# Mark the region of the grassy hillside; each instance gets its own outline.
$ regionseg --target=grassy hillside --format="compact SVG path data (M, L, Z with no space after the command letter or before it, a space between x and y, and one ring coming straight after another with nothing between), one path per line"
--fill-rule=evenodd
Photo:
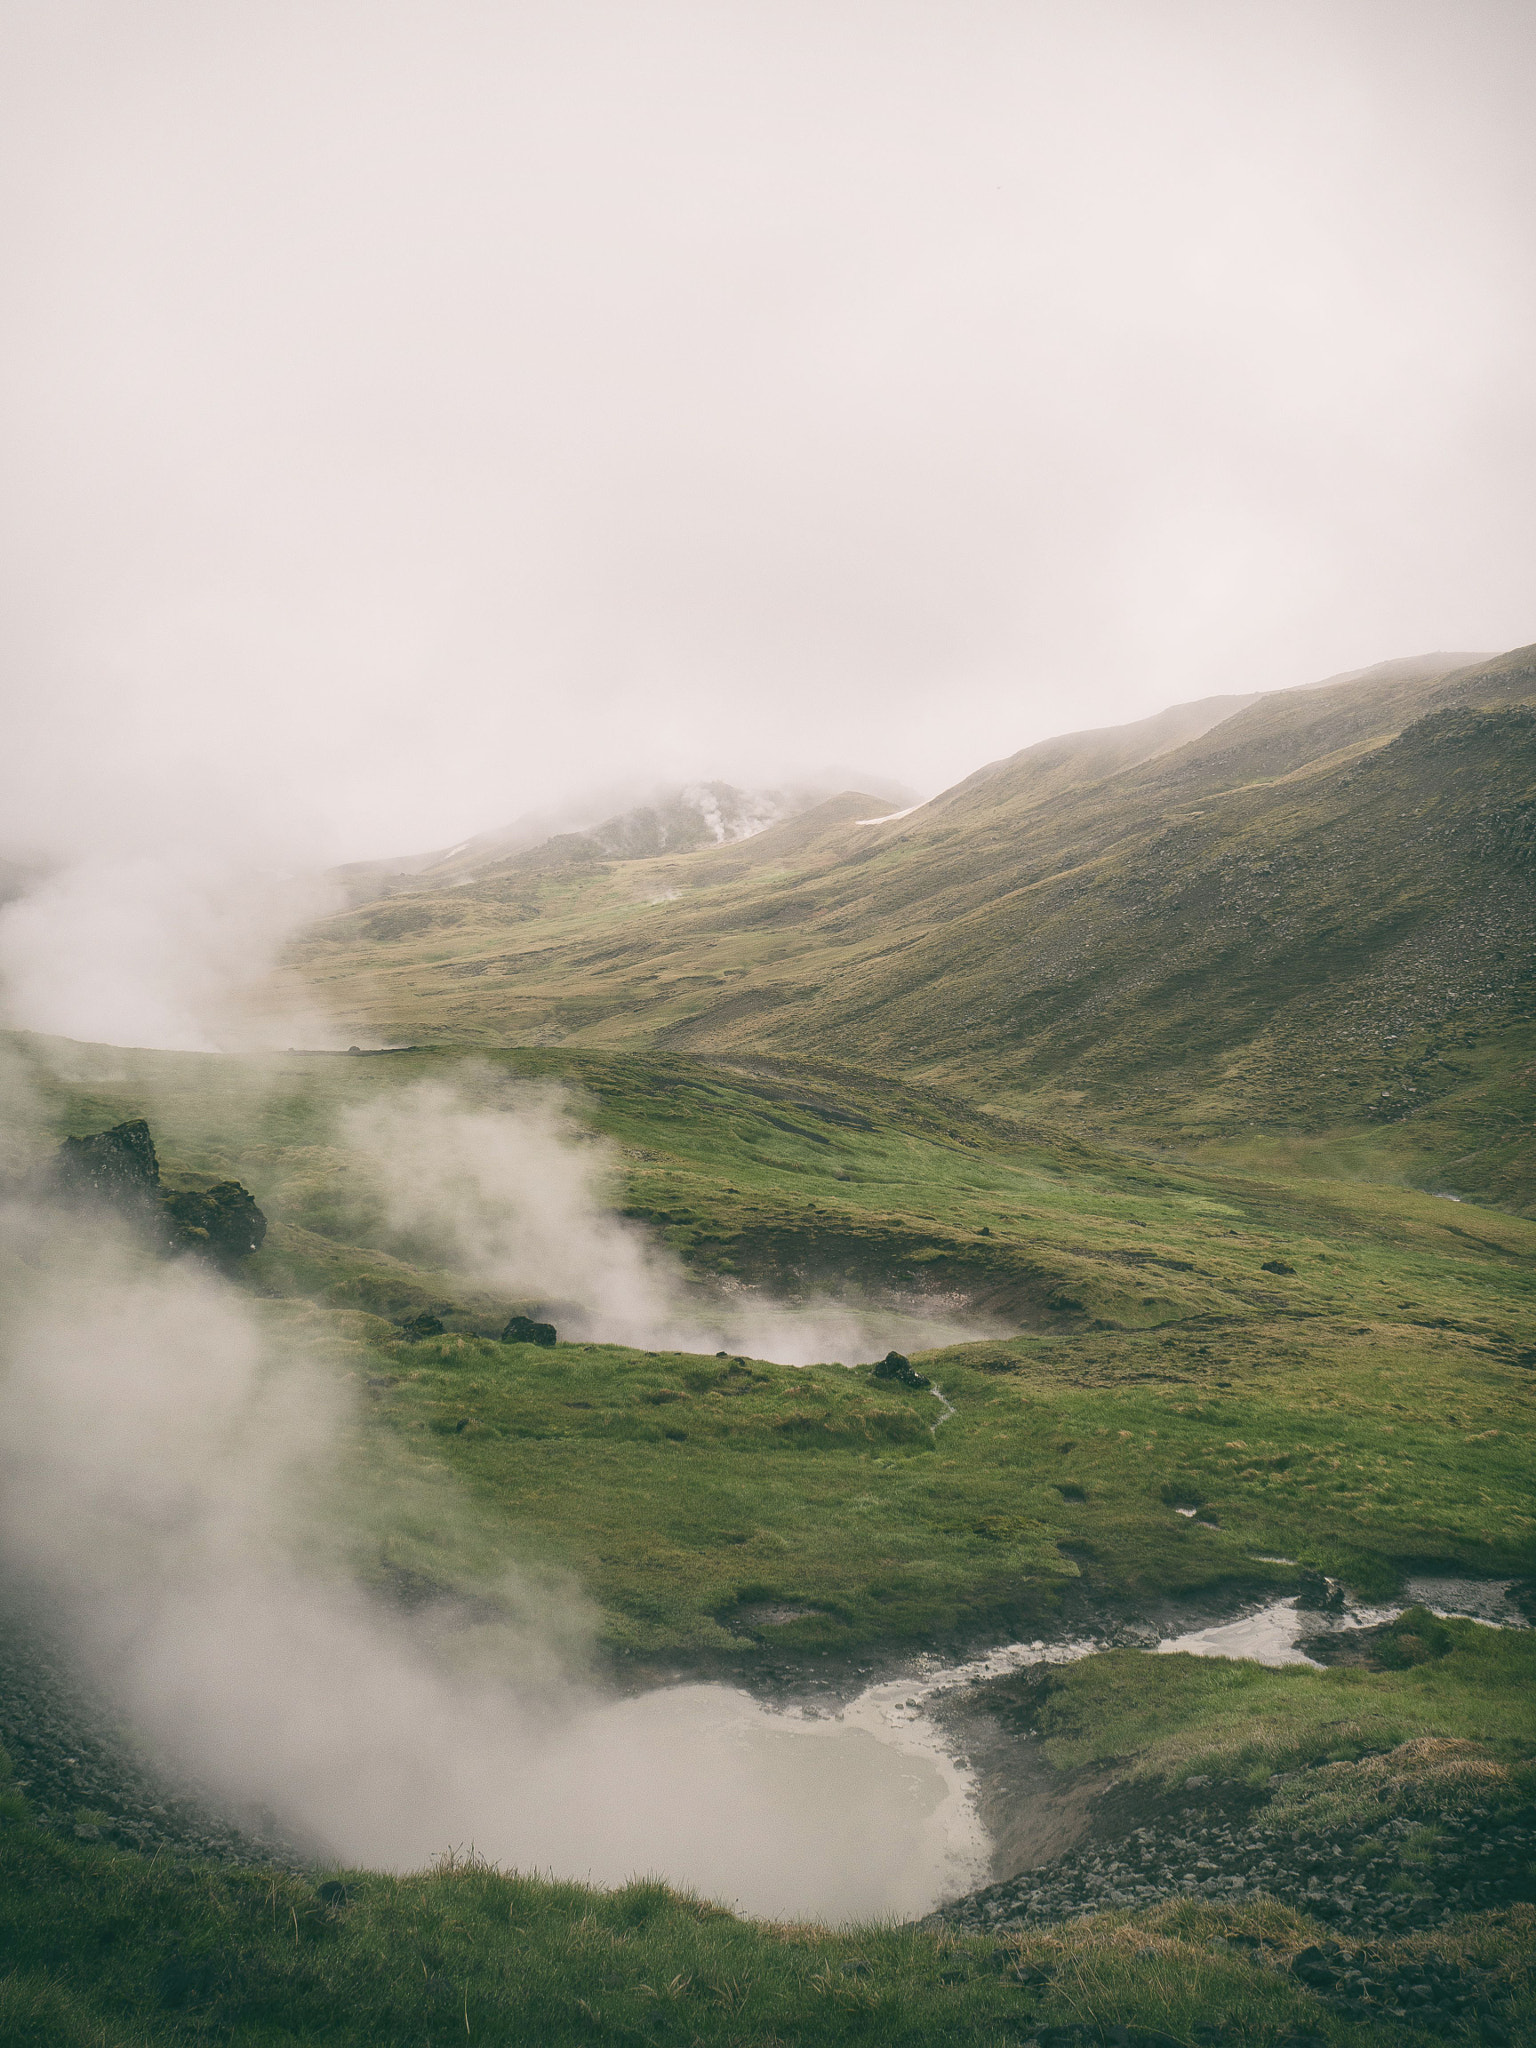
M851 791L736 844L678 850L664 834L564 835L445 889L428 876L308 933L291 966L359 1044L410 1040L404 1051L234 1059L5 1038L5 1175L23 1190L60 1137L146 1116L172 1186L244 1181L270 1220L265 1246L230 1279L274 1355L306 1355L351 1391L313 1541L372 1593L454 1623L508 1600L505 1566L586 1596L601 1666L633 1683L683 1670L822 1684L911 1656L1339 1580L1377 1597L1428 1571L1536 1580L1530 1391L1536 1358L1535 650L1491 660L1397 662L1308 691L1182 706L1137 726L1027 748L906 817ZM64 1727L0 1729L49 1797L0 1787L0 2040L56 2044L371 2042L975 2043L977 2048L1339 2048L1528 2039L1533 2022L1531 1636L1416 1613L1351 1645L1339 1668L1275 1670L1119 1649L1006 1679L959 1704L956 1742L1010 1760L984 1795L1075 1814L1076 1845L955 1907L949 1926L842 1930L750 1923L645 1878L608 1893L447 1861L417 1876L251 1870L121 1853L106 1812L65 1812ZM606 1203L681 1262L669 1285L693 1306L755 1285L795 1312L840 1296L879 1317L925 1305L991 1334L914 1355L918 1384L873 1373L885 1341L798 1369L738 1350L500 1341L509 1312L566 1311L399 1218L384 1162L348 1119L432 1091L476 1115L514 1108L531 1085L563 1089L574 1129L605 1141ZM34 1274L0 1261L0 1298Z
M534 852L469 886L332 920L304 940L292 968L351 1033L431 1043L665 1045L719 1059L819 1060L938 1083L992 1108L1160 1145L1249 1144L1261 1137L1352 1143L1350 1172L1449 1188L1522 1210L1536 1201L1533 1155L1536 766L1536 651L1520 651L1447 675L1401 663L1334 686L1259 698L1170 748L1179 728L1125 729L1129 766L1101 734L1026 750L895 823L860 823L862 798L831 804L740 846L619 865Z
M270 1064L15 1041L40 1108L34 1143L147 1114L172 1178L241 1177L271 1221L266 1248L243 1267L242 1282L281 1342L319 1345L367 1390L368 1428L424 1472L456 1473L476 1507L478 1536L460 1553L403 1531L396 1563L454 1584L500 1545L574 1572L599 1602L608 1646L629 1655L755 1661L770 1645L852 1655L914 1639L976 1640L1092 1606L1296 1579L1275 1554L1381 1592L1416 1562L1522 1575L1536 1569L1528 1507L1530 1359L1536 1355L1536 1224L1392 1188L1164 1166L980 1116L930 1090L732 1078L685 1058L544 1051L276 1059ZM495 1341L513 1301L461 1272L427 1265L388 1228L367 1163L348 1145L342 1113L425 1081L453 1080L471 1105L508 1105L528 1079L576 1086L585 1119L617 1148L614 1200L681 1255L695 1276L756 1279L792 1293L849 1282L974 1303L1003 1334L919 1359L955 1412L941 1423L934 1396L829 1364L803 1372L765 1362L564 1343L552 1351ZM408 1343L398 1324L427 1308L447 1325L443 1337Z

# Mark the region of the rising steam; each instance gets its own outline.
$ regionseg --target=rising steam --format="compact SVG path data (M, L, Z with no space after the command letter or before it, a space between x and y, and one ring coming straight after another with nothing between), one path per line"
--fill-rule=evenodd
M272 971L288 933L332 905L327 884L319 877L266 873L206 840L196 847L167 843L82 857L36 876L22 893L0 906L0 1016L23 1029L100 1043L188 1050L228 1049L273 1043L324 1043L326 1027L305 998L273 987Z
M557 1088L518 1083L488 1107L454 1086L425 1081L351 1111L345 1122L345 1139L379 1190L395 1242L431 1263L449 1266L502 1293L543 1302L569 1336L656 1349L737 1352L790 1364L876 1356L893 1344L937 1347L989 1334L974 1316L914 1304L879 1309L814 1294L790 1304L693 1280L675 1255L614 1211L619 1167L613 1148L583 1129L572 1098Z
M0 1367L0 1564L52 1617L140 1739L228 1802L266 1810L300 1842L341 1863L415 1868L451 1844L471 1844L505 1865L610 1883L650 1870L760 1913L823 1917L917 1912L978 1875L978 1838L962 1772L918 1741L894 1744L856 1726L768 1711L730 1687L689 1684L626 1699L606 1695L585 1676L591 1619L583 1603L510 1570L500 1590L501 1623L429 1629L358 1588L338 1507L355 1485L352 1400L345 1376L275 1340L254 1309L217 1277L184 1264L165 1265L36 1207L0 1215L0 1260L9 1312ZM609 1242L616 1272L596 1301L656 1300L645 1259L622 1232ZM564 1214L557 1206L542 1243L552 1257Z

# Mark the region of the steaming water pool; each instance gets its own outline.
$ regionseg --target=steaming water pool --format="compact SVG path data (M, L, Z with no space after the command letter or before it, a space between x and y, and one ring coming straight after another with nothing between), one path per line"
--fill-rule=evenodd
M1083 1637L1059 1643L1014 1643L960 1664L922 1663L903 1676L875 1683L832 1712L767 1707L724 1685L666 1689L618 1709L634 1732L666 1728L680 1714L706 1779L732 1780L729 1796L707 1795L708 1823L665 1874L755 1915L832 1920L916 1916L989 1880L992 1844L980 1820L977 1776L932 1711L942 1697L1028 1667L1072 1662L1105 1646L1100 1638ZM1301 1609L1294 1598L1270 1602L1230 1621L1164 1638L1148 1651L1250 1659L1275 1666L1313 1662L1297 1646L1299 1638L1327 1631L1344 1633L1391 1621L1411 1603L1500 1626L1525 1626L1503 1583L1439 1579L1408 1582L1405 1601L1376 1606L1350 1605L1334 1616ZM656 1841L639 1830L619 1836L638 1869L657 1854Z

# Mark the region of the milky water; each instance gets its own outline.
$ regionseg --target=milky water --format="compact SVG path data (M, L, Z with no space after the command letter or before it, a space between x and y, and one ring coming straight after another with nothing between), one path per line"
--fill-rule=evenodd
M1184 1653L1209 1657L1245 1659L1271 1665L1306 1664L1321 1668L1297 1646L1299 1638L1378 1626L1393 1621L1410 1605L1423 1605L1442 1617L1476 1619L1495 1626L1523 1628L1528 1625L1509 1597L1514 1581L1479 1581L1440 1577L1411 1579L1405 1582L1406 1599L1388 1605L1366 1605L1347 1600L1342 1612L1333 1615L1300 1608L1295 1598L1272 1602L1234 1620L1165 1639L1156 1646L1159 1653Z
M914 1917L989 1881L992 1843L980 1819L977 1774L935 1717L934 1708L948 1695L1028 1667L1071 1663L1105 1647L1104 1638L1084 1636L1059 1642L1015 1642L958 1664L922 1659L903 1675L869 1686L835 1710L766 1708L727 1687L688 1688L713 1739L747 1744L791 1827L801 1826L807 1855L790 1874L765 1886L762 1871L732 1875L717 1890L744 1910L835 1920L885 1914ZM1409 1580L1402 1601L1380 1606L1352 1603L1335 1616L1302 1609L1295 1598L1272 1601L1228 1621L1166 1637L1148 1651L1257 1661L1274 1667L1315 1663L1297 1647L1300 1637L1362 1629L1393 1620L1410 1604L1499 1626L1527 1626L1509 1598L1511 1583L1439 1578ZM779 1896L785 1882L794 1899Z
M621 1714L655 1715L669 1721L682 1705L698 1763L709 1777L727 1754L735 1757L737 1770L719 1776L739 1781L744 1763L777 1840L734 1832L729 1825L688 1846L685 1864L663 1872L751 1913L835 1921L884 1917L913 1918L988 1881L992 1844L979 1816L976 1774L932 1716L940 1697L1028 1666L1069 1663L1100 1646L1091 1638L1057 1643L1014 1643L954 1665L926 1658L899 1677L879 1681L836 1708L770 1708L727 1686L672 1687L625 1704Z

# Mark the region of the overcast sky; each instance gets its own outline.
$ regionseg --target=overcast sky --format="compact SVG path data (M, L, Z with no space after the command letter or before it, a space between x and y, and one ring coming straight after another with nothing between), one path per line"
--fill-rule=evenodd
M165 830L346 858L440 843L622 776L765 778L842 762L931 790L1035 738L1220 690L1286 686L1401 653L1536 639L1536 8L1527 0L1006 0L595 0L3 0L0 84L4 320L0 343L0 513L6 713L0 796L8 837L52 853L140 849Z

